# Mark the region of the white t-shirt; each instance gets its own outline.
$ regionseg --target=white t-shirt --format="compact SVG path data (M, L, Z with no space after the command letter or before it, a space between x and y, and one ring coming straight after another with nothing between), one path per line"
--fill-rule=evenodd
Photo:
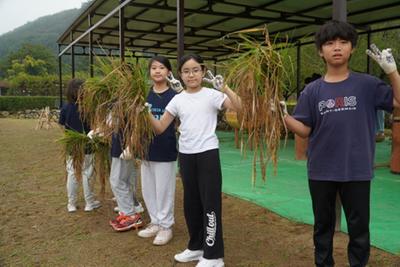
M179 117L181 123L179 127L180 136L179 139L179 152L189 154L200 153L209 150L218 148L219 144L218 139L215 132L217 123L217 117L218 111L222 109L222 106L227 96L224 94L214 89L203 87L201 90L195 93L189 93L185 91L175 96L169 103L166 108L169 113L175 117Z

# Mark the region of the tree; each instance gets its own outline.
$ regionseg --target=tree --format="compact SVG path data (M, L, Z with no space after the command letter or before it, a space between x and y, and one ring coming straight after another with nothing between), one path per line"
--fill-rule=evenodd
M45 73L54 74L57 72L57 62L56 57L52 51L44 46L40 45L24 44L20 49L14 52L10 53L3 64L0 66L3 73L8 74L8 70L13 68L13 65L17 63L28 65L31 64L36 64L40 62L41 68L45 68ZM37 66L30 65L33 69L37 69ZM27 62L31 60L31 63ZM29 56L29 58L26 57Z

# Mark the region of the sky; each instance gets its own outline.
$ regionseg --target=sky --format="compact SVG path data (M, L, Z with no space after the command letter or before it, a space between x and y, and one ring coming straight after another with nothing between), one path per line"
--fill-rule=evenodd
M10 31L40 17L57 13L64 10L76 8L80 8L82 3L88 0L0 0L0 35Z

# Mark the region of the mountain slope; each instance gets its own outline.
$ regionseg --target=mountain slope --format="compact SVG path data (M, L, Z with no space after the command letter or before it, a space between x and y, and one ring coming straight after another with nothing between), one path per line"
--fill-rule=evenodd
M84 5L79 9L72 9L63 11L55 14L42 17L32 22L30 22L10 32L0 35L0 60L6 58L9 53L18 50L23 43L40 44L45 46L57 53L57 46L56 42L58 37L62 34L73 21L82 11L85 5Z

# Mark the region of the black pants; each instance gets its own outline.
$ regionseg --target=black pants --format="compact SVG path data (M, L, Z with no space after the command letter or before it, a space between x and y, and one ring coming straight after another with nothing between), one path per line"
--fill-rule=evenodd
M316 181L309 180L309 186L312 202L314 217L314 228L315 262L316 266L334 266L334 261L332 253L333 249L333 237L335 229L335 221L336 217L335 210L335 206L337 193L339 193L346 218L349 236L348 253L348 259L351 267L364 267L368 262L370 251L370 235L369 231L370 209L370 181L348 182Z
M215 259L224 257L224 250L222 229L221 216L221 197L222 179L220 161L218 148L204 152L195 154L187 154L179 153L179 160L184 192L184 213L190 237L188 245L188 249L193 250L204 250L204 258L211 259Z

